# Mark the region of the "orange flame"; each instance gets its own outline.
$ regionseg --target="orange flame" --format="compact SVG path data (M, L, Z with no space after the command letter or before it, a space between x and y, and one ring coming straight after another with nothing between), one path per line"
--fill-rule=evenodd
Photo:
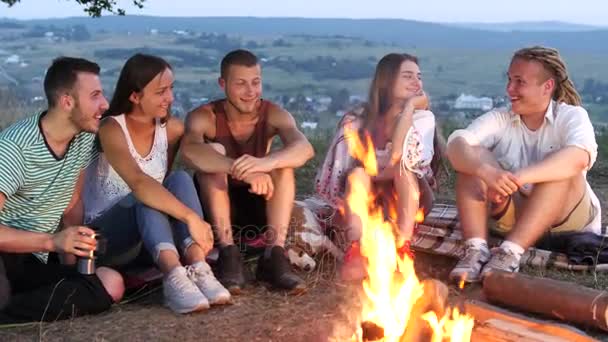
M464 289L465 286L466 272L465 275L460 279L459 284L459 289Z
M421 223L424 221L424 208L419 208L416 213L415 220L416 221L414 222Z
M365 139L365 145L360 139L357 131L353 130L348 124L344 130L345 139L349 147L349 151L354 158L362 162L367 173L372 176L377 175L378 170L373 142L370 136L367 132L364 133Z
M384 328L384 341L400 341L407 327L412 307L423 294L423 286L416 276L412 259L406 254L400 256L397 252L397 238L394 225L397 212L395 197L388 205L388 213L392 220L386 220L382 208L376 204L376 195L370 192L354 177L348 177L351 190L347 200L350 210L358 215L362 226L362 235L360 243L361 253L367 260L367 277L363 282L361 322L367 321ZM439 320L434 311L426 313L421 317L426 320L433 331L433 341L442 341L448 337L454 342L470 340L473 323L472 317L464 315L456 309L446 311L446 315ZM365 134L366 144L361 143L358 134L347 127L345 131L351 155L361 161L369 175L376 175L377 169L374 149L369 135ZM424 218L423 210L419 209L416 215L416 222L422 222ZM352 339L360 339L361 335L357 334Z

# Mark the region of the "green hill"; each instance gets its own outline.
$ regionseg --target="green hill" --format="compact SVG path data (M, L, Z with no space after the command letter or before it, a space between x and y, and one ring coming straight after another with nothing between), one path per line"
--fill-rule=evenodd
M143 32L154 28L161 31L184 30L233 34L265 35L269 36L303 34L314 35L338 35L359 37L373 41L392 43L404 46L424 48L497 49L512 49L527 45L540 44L556 47L562 50L597 52L608 52L608 29L588 31L566 32L532 31L503 32L408 20L384 19L330 19L231 17L190 17L107 16L97 19L82 17L59 19L29 20L25 21L3 20L7 22L16 22L27 25L62 26L84 25L90 30L97 31L102 30L112 32Z

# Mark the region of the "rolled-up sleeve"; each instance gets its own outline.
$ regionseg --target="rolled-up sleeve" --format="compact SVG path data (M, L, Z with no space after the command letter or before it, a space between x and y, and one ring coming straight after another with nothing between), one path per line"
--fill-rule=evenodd
M562 137L564 137L564 147L569 146L577 147L587 152L589 156L589 162L587 166L587 171L591 168L597 159L598 147L595 137L595 132L588 115L587 111L581 107L572 107L572 109L560 115L560 128L562 132Z
M23 185L25 172L23 156L18 146L11 141L4 139L0 139L0 192L9 197L16 193L21 186Z
M507 122L509 122L512 114L495 111L490 111L473 120L469 126L463 129L456 130L448 137L448 145L457 138L463 138L470 146L481 146L487 148L491 148L497 143L500 132L504 132Z

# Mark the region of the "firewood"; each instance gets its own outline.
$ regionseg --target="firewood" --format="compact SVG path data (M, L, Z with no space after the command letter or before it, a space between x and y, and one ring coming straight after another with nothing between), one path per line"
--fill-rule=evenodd
M476 322L473 334L473 340L487 341L486 335L491 335L497 341L519 341L519 339L514 340L502 333L498 333L497 330L506 330L512 334L516 334L521 338L529 338L539 340L545 342L556 340L578 342L591 342L595 340L579 330L572 327L560 324L527 317L477 300L467 300L464 304L466 312L474 317ZM499 340L498 336L502 334L503 335Z
M447 286L443 283L435 279L427 279L422 282L424 291L423 297L419 298L412 308L408 325L404 334L401 339L402 342L429 341L432 335L432 330L426 321L422 319L422 315L430 311L434 311L440 320L444 315L449 291Z
M528 312L532 312L564 321L597 328L608 331L608 293L592 289L575 284L551 279L535 277L519 273L509 273L497 271L486 275L483 282L483 292L486 298L491 302L511 307Z

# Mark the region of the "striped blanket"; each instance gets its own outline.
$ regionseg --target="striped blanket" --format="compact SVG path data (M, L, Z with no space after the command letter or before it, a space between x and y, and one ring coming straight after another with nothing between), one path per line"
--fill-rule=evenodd
M454 204L436 203L430 213L425 217L424 222L418 225L411 246L416 251L459 258L464 254L464 243L459 224L457 210ZM602 237L595 237L591 245L584 245L585 241L578 239L571 245L581 250L577 247L592 248L591 252L587 251L583 253L577 252L575 256L539 248L529 248L521 259L521 266L528 266L536 268L551 268L576 271L594 270L599 271L608 271L608 236L605 242ZM317 197L313 196L297 202L295 207L311 214L305 216L316 218L316 223L307 225L314 228L321 234L332 236L335 244L343 250L346 246L342 241L336 241L336 237L343 235L342 224L336 220L335 212L331 205ZM490 247L498 246L503 240L497 236L491 236L488 242ZM295 222L296 226L303 224L292 219L292 226L290 231L299 231L293 227ZM598 259L605 263L597 263Z
M464 245L458 219L457 210L454 205L437 203L427 216L422 224L420 224L412 242L413 250L436 254L450 256L457 258L461 257L464 251L463 247ZM602 271L608 271L608 264L598 264L594 265L573 263L566 254L535 248L529 248L521 259L521 266L525 265L540 268L552 268L579 271L591 270ZM491 247L499 245L502 241L499 237L491 236L488 242ZM608 244L608 237L605 242Z

